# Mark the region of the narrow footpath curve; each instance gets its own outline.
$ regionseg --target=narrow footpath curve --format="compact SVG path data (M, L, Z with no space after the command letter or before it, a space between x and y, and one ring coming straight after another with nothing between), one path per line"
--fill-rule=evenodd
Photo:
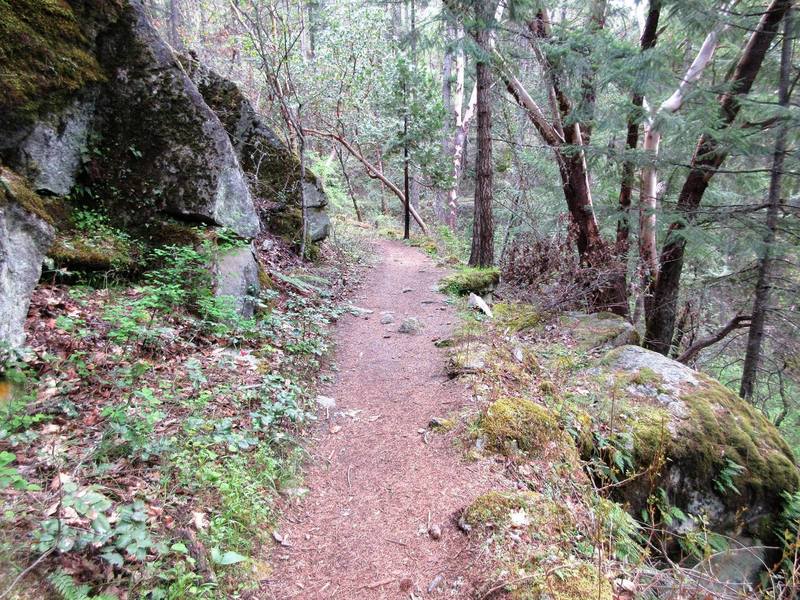
M317 429L304 485L310 490L306 498L287 510L278 529L288 545L275 547L269 559L275 571L262 589L263 598L334 598L346 600L412 598L469 598L470 579L476 575L466 536L457 527L457 515L477 496L498 485L500 476L490 470L491 461L468 463L449 437L433 433L423 435L431 418L453 413L470 400L463 384L445 378L445 352L435 347L432 339L449 337L458 320L454 310L435 289L445 272L420 251L397 242L380 241L375 247L382 257L369 274L352 304L374 311L367 315L342 317L337 329L336 382L321 392L337 401L328 421ZM408 317L417 317L424 327L415 335L398 333L398 326ZM441 538L435 541L427 531L429 523L441 527ZM392 313L395 322L382 325L383 313Z

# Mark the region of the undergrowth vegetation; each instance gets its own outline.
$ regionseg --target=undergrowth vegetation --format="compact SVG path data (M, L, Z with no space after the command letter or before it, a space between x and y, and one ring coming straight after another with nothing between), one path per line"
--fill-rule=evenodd
M0 552L6 565L3 589L22 573L27 580L13 591L21 597L100 598L196 599L237 597L269 575L269 566L259 558L282 496L302 495L298 468L305 455L299 436L315 419L314 387L329 347L328 329L341 312L335 297L342 291L341 281L322 264L312 270L286 265L287 273L270 273L280 284L262 289L253 318L241 318L233 298L215 295L208 267L220 249L239 242L224 238L194 246L162 246L148 254L150 269L134 287L40 286L34 294L30 350L22 353L3 350L0 395L0 490L2 501ZM359 244L345 238L345 245L326 248L344 272L362 258ZM52 573L34 584L36 573Z
M466 307L466 301L455 297L454 302L463 303L462 322L454 338L446 341L455 376L466 376L475 403L460 415L455 434L473 461L495 457L513 483L513 491L496 491L475 500L463 513L461 524L491 560L493 574L484 594L506 591L511 598L656 597L659 590L726 598L749 593L745 583L734 587L717 578L710 566L716 554L741 547L743 541L720 532L703 504L688 507L666 489L662 474L671 468L687 468L671 440L666 409L624 402L626 395L639 392L666 397L671 391L658 372L645 367L628 372L614 372L611 382L607 378L609 348L629 343L626 324L610 315L556 317L540 306L511 302L496 302L493 319ZM798 494L785 493L783 517L761 535L772 543L783 541L783 558L774 553L763 559L760 594L778 599L796 588ZM736 453L724 454L708 487L732 507L760 475L734 460ZM675 442L680 448L689 443L684 435ZM715 444L738 444L719 437ZM558 511L566 506L569 518Z

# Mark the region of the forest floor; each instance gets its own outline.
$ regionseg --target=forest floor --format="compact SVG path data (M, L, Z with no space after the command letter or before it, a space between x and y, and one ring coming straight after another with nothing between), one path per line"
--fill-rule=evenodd
M420 251L393 241L378 241L375 248L380 257L353 298L363 314L341 318L336 334L336 378L322 393L336 403L323 401L322 418L310 441L310 457L305 482L308 494L288 507L273 536L280 542L272 552L273 577L263 584L272 598L379 598L468 597L476 577L476 557L467 537L458 527L459 514L477 496L499 486L502 475L492 461L467 462L451 435L435 433L428 428L431 419L454 413L471 401L463 383L445 377L445 354L433 342L450 336L458 320L455 309L437 289L437 283L446 272ZM419 331L400 334L401 325L409 319L418 319Z

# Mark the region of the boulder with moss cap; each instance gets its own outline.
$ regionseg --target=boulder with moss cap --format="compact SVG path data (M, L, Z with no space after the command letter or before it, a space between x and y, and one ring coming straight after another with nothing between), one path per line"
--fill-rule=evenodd
M38 209L41 205L38 196L26 186L24 180L12 172L0 167L0 342L15 347L21 346L25 340L24 325L30 300L30 294L40 278L43 259L53 239L53 227Z
M793 453L773 424L761 413L719 382L671 359L637 346L626 345L613 350L585 373L584 381L588 389L593 390L592 401L584 407L595 419L595 426L607 430L613 420L615 431L629 433L635 473L648 472L647 477L633 477L615 490L637 518L648 505L648 497L663 489L668 502L689 515L703 515L711 531L736 539L757 540L764 543L774 542L774 526L783 506L783 494L797 490L800 480ZM677 534L696 527L694 519L675 522L671 529Z

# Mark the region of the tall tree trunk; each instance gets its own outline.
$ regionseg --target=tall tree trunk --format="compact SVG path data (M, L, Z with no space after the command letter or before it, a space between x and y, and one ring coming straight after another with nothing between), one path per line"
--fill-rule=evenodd
M691 162L690 170L679 195L677 205L681 218L670 223L660 257L660 272L655 288L652 313L648 315L645 337L645 347L666 355L672 342L678 297L686 244L684 228L694 220L697 209L712 178L727 156L727 151L711 133L705 133L700 137ZM773 0L766 9L743 51L729 80L731 88L720 97L719 128L729 128L740 111L739 97L749 92L778 29L778 25L788 9L791 0Z
M718 23L706 37L697 54L682 79L678 87L668 99L663 102L655 113L646 119L643 149L648 155L648 161L642 169L640 189L639 214L639 263L641 275L645 314L650 314L653 309L653 293L659 273L659 261L657 245L657 215L658 203L657 199L658 177L657 163L660 150L662 114L677 112L682 106L690 86L699 79L712 58L717 47L719 33L723 28L722 23Z
M477 141L476 180L472 245L469 266L486 267L493 265L493 248L494 244L492 204L493 198L493 170L491 130L492 126L491 107L491 69L486 56L481 56L476 65L477 123ZM485 9L479 12L479 30L476 37L480 51L484 52L488 45L491 14Z
M442 138L442 153L443 157L451 156L451 142L449 131L456 123L449 118L453 111L453 79L454 53L450 45L456 38L456 28L448 21L446 27L446 34L447 46L445 50L442 67L442 99L445 112L448 116ZM437 195L435 210L437 219L442 223L448 224L448 190L441 190Z
M456 35L458 45L455 58L455 88L452 98L452 107L455 124L455 131L450 145L451 157L451 186L447 194L448 211L446 217L446 223L451 229L455 230L457 224L459 184L462 176L465 164L465 149L470 126L475 113L477 101L477 80L465 106L464 101L465 57L463 49L463 30L459 25ZM502 18L505 6L505 2L499 2L494 15L494 21L499 22ZM485 48L494 48L495 35L493 30L488 33ZM482 8L487 12L489 8Z
M754 301L740 388L740 395L747 400L752 399L762 348L770 296L771 281L774 264L774 249L781 199L782 178L786 151L787 125L786 120L778 126L774 149L773 162L769 190L763 253L759 267ZM788 107L790 99L790 80L792 64L793 20L792 10L790 6L785 19L781 58L779 90L779 105L784 108Z
M180 15L179 0L169 0L169 41L171 46L177 49L182 47L180 35Z
M626 256L629 248L630 224L629 217L633 187L635 179L635 168L633 157L629 154L623 162L620 192L618 201L620 213L617 226L617 246L621 255ZM635 88L631 100L632 109L628 116L625 148L628 153L635 151L638 145L640 124L642 119L641 110L644 99L643 90ZM640 39L641 54L655 46L657 39L657 31L660 14L661 0L651 0L647 15Z

